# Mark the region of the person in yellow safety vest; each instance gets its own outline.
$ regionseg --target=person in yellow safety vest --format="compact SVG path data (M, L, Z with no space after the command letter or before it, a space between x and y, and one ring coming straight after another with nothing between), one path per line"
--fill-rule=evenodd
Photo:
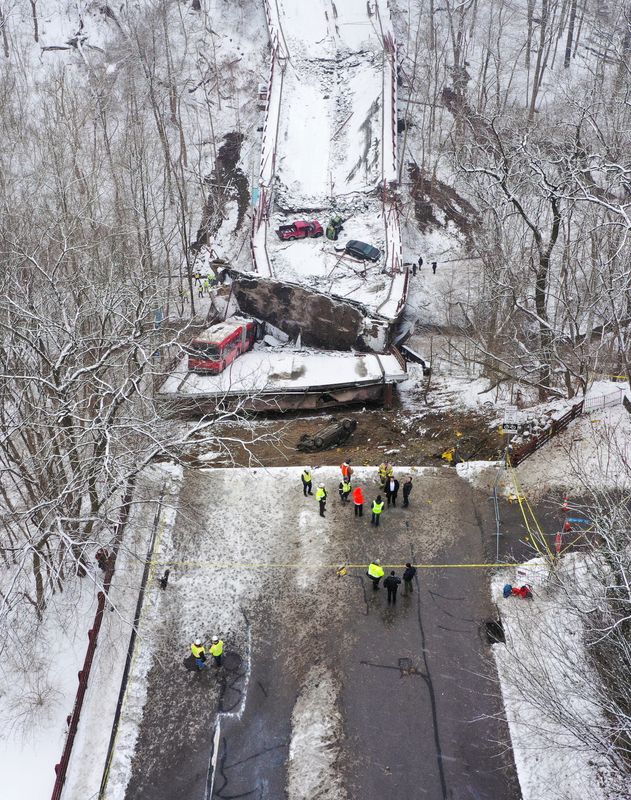
M388 466L386 462L382 462L378 469L379 481L382 486L385 485L386 475Z
M215 666L217 667L221 666L224 643L219 637L213 635L212 640L212 644L210 648L210 653L213 657Z
M379 583L384 574L384 570L380 565L380 561L376 559L372 562L371 562L366 573L373 583L373 590L379 590Z
M377 527L379 526L380 516L383 510L384 505L384 501L381 499L381 495L378 495L376 499L377 500L373 500L371 511L372 511L371 524L373 524Z
M388 463L386 465L386 479L393 478L394 476L394 466Z
M206 659L205 649L200 639L196 639L191 645L191 651L193 656L194 656L197 668L198 671L207 668Z
M312 475L311 470L307 467L305 467L302 473L301 478L303 486L303 493L306 498L307 494L312 495Z
M349 498L352 488L350 481L347 479L343 479L339 485L339 490L340 498L342 502L348 502Z
M319 502L320 516L325 517L326 498L327 496L326 490L322 484L318 488L316 492L315 499Z

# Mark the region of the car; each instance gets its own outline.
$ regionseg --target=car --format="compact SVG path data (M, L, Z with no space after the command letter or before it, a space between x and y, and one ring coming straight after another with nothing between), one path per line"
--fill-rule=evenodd
M349 418L333 421L321 429L314 435L303 434L297 445L297 449L304 452L311 452L342 444L348 440L357 427L357 421Z
M323 227L318 220L307 221L299 220L287 225L281 225L276 232L279 238L283 241L287 241L297 239L321 237L324 233Z
M375 247L362 241L354 240L349 240L345 246L345 252L350 255L361 260L367 260L375 262L381 258L381 251Z

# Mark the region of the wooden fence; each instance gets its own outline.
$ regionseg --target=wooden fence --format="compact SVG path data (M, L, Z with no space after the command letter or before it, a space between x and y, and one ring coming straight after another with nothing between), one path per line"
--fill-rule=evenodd
M511 466L516 467L533 453L541 447L548 441L567 427L571 421L581 414L583 410L584 401L582 400L571 407L567 413L557 420L553 420L551 426L545 431L539 435L531 437L529 441L522 445L511 450L510 455L510 462Z

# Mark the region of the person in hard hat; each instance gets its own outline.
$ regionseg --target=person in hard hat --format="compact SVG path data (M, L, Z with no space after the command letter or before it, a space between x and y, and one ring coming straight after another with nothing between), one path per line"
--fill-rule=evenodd
M325 517L325 513L327 493L325 487L321 483L316 491L315 499L319 502L319 512L321 517Z
M221 666L224 644L223 640L222 640L217 636L212 636L212 643L210 649L210 653L213 657L214 661L214 665L217 667Z
M301 475L301 478L303 486L303 493L305 497L307 494L312 495L312 473L310 467L305 467Z
M343 479L339 485L339 490L340 498L342 502L348 502L351 493L352 487L350 481L347 479Z
M390 464L391 463L386 463L386 477L387 479L395 477L394 476L394 465Z
M354 511L356 518L357 516L362 517L363 515L363 511L364 497L362 488L358 486L353 491Z
M379 526L380 516L383 510L384 505L384 501L382 500L381 495L378 495L376 499L377 500L373 500L371 511L372 511L371 524L373 524L377 527Z
M384 570L380 565L380 561L376 559L370 563L367 572L368 577L372 580L373 584L373 590L375 591L379 589L379 583L384 574Z
M396 499L398 494L399 488L399 481L394 476L386 478L385 489L386 498L388 508L392 504L393 507L396 506Z
M351 464L350 460L345 460L340 466L341 471L342 475L342 478L346 480L350 483L352 477L353 471L350 465Z
M191 646L191 651L195 659L197 670L199 671L207 668L206 660L206 656L205 649L200 639L195 639Z
M387 590L387 600L388 604L396 604L396 597L398 588L401 582L400 578L396 576L394 569L384 581L384 586Z

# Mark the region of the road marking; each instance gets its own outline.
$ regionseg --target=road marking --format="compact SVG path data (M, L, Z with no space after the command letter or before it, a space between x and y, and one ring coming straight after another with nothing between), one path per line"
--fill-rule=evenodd
M219 569L290 569L295 570L299 569L310 570L318 569L333 570L337 573L340 568L340 563L330 564L296 563L249 563L233 562L229 563L198 561L156 561L156 565L162 567L173 567ZM500 563L467 563L445 564L441 563L429 564L412 564L418 569L452 569L461 568L466 569L501 568L525 566L530 562L502 562ZM346 569L367 569L368 563L362 564L345 564ZM404 568L407 564L382 564L382 568Z

